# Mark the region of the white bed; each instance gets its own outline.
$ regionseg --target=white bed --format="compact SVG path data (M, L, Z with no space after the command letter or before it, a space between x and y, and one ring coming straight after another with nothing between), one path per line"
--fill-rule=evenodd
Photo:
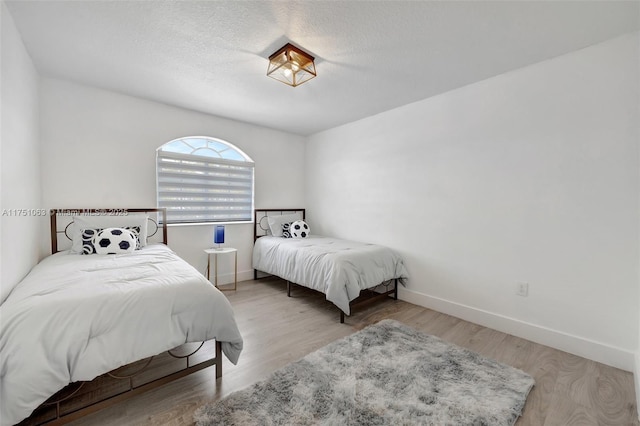
M301 284L325 294L327 300L333 303L346 314L350 314L349 302L357 298L362 290L377 286L383 282L399 278L404 279L407 275L402 259L387 247L326 237L312 235L309 237L300 239L265 236L256 240L253 253L253 264L255 269L274 275L297 284Z
M344 314L350 315L351 309L363 290L374 288L384 283L394 282L395 288L376 295L392 295L397 299L397 282L404 284L408 275L402 258L394 251L384 246L313 235L303 238L283 238L282 233L278 233L278 227L296 217L304 218L304 209L292 209L276 210L255 210L256 231L253 255L253 266L256 271L260 271L277 276L289 282L313 289L326 295L326 299L336 305L341 311L341 322L344 322ZM257 234L261 229L264 235ZM268 227L264 222L269 221Z
M14 424L25 418L45 400L71 382L87 381L122 366L169 350L188 342L199 342L215 339L228 359L235 364L242 350L243 342L228 300L200 273L163 244L150 244L131 253L110 255L80 255L62 251L45 258L14 289L0 308L2 326L0 331L0 421L2 425Z

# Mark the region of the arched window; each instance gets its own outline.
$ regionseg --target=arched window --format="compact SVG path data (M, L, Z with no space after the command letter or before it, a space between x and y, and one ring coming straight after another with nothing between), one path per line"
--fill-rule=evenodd
M181 138L168 142L157 149L157 194L158 206L167 208L167 223L235 222L252 220L254 193L254 162L242 151L228 142L219 139L198 136Z

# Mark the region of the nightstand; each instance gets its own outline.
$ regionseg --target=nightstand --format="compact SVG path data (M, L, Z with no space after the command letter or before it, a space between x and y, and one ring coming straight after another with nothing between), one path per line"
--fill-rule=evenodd
M235 248L224 247L219 249L213 248L204 250L208 257L207 272L207 277L210 282L211 264L211 254L214 258L214 266L215 270L214 279L214 286L219 289L223 291L228 290L236 290L237 286L237 249ZM234 265L234 281L233 288L222 288L218 287L218 268L217 261L218 255L228 254L233 252L235 256Z

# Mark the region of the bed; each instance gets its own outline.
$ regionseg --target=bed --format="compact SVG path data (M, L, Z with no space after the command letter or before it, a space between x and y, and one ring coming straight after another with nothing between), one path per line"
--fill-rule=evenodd
M399 281L403 286L407 279L407 272L402 258L390 248L383 246L315 235L310 231L309 235L303 232L298 238L290 237L294 232L293 227L297 225L304 226L305 209L255 209L255 215L253 260L254 278L258 279L259 273L265 273L279 277L287 281L287 295L291 296L291 283L324 293L327 300L335 304L340 310L340 322L344 323L345 315L350 315L352 308L387 298L397 299Z
M51 211L51 238L52 255L44 259L14 288L0 308L2 327L0 331L0 423L5 426L25 420L20 424L64 423L214 364L216 379L222 375L222 353L235 365L242 349L243 342L228 300L199 272L173 252L167 245L166 212L162 209L67 209ZM94 255L80 255L78 251L94 250ZM106 250L111 254L99 254Z

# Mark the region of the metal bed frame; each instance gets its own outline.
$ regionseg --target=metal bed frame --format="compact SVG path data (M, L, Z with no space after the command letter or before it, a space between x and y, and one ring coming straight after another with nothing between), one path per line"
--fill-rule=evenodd
M38 424L58 425L67 423L183 377L215 364L216 380L222 376L222 354L220 342L211 340L204 342L188 343L179 347L148 358L131 363L97 377L93 381L71 383L44 402L29 417L18 424L19 426ZM167 231L166 208L133 208L131 209L52 209L50 213L52 254L60 251L58 237L63 235L71 241L68 231L73 221L73 216L90 215L124 215L130 213L146 213L157 215L155 219L150 214L149 221L156 227L153 232L149 231L149 239L154 236L167 245ZM59 225L62 217L67 217L66 224ZM156 236L160 228L163 232Z
M379 300L390 298L397 301L398 293L398 277L367 289L361 290L360 295L349 303L350 309L359 308ZM268 225L268 217L271 216L300 213L303 220L307 217L305 208L294 208L292 209L254 209L254 243L258 238L272 234ZM287 296L291 297L292 284L307 288L320 293L320 291L307 287L301 284L295 283L285 280L287 285ZM345 313L340 309L340 323L344 323L345 319ZM254 280L258 280L258 270L254 269Z

